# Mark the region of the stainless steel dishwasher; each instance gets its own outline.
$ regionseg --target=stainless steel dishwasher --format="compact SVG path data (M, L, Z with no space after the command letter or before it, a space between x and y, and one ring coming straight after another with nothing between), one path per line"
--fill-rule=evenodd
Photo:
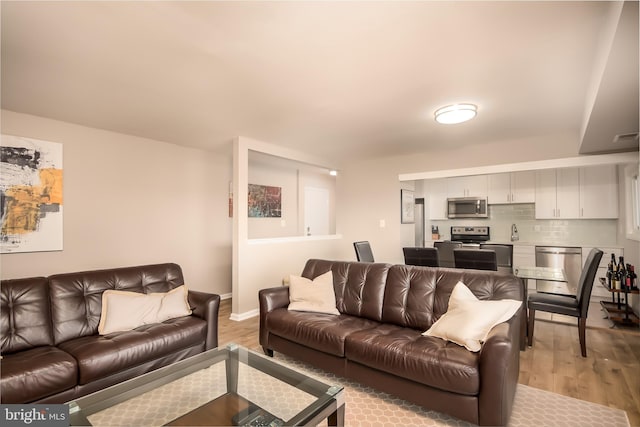
M536 246L535 252L536 262L536 266L560 268L564 269L568 282L566 285L561 282L557 282L537 280L536 289L540 292L546 292L564 294L576 295L577 286L582 270L582 247L566 247Z

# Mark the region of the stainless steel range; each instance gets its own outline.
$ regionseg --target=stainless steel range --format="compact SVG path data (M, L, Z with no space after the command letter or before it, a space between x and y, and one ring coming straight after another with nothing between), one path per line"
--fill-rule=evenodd
M451 226L451 241L463 243L463 247L479 247L480 244L490 240L490 230L488 226Z

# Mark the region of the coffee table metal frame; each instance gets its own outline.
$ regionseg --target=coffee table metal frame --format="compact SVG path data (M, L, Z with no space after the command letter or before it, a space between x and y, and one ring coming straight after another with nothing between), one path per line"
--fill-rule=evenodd
M226 363L226 374L227 392L237 392L239 364L243 363L316 397L316 400L290 419L285 421L285 425L316 425L327 418L330 425L344 426L345 403L342 386L325 384L287 367L264 356L235 344L230 344L225 347L213 349L164 367L69 402L70 426L91 426L88 416L123 402L200 370L222 362Z

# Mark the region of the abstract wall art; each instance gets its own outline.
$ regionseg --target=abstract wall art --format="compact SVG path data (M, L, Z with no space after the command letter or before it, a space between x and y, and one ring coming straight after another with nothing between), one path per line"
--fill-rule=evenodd
M62 144L28 138L6 135L1 135L0 148L0 215L1 219L0 238L0 253L55 251L63 249L63 185Z
M274 217L281 218L281 187L265 186L262 185L248 184L248 217Z
M401 224L411 224L415 222L414 209L415 211L415 203L414 192L410 190L405 189L401 189Z

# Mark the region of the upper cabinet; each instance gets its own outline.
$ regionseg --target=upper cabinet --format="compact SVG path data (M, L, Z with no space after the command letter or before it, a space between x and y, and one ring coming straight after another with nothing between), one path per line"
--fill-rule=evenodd
M474 176L467 176L448 178L447 179L448 198L467 197L487 197L487 175L476 175Z
M447 220L447 198L466 197L487 197L489 204L535 203L535 219L618 219L618 181L616 164L595 166L525 171L425 180L425 196L428 197L429 218L433 220Z
M537 219L556 219L560 218L571 219L618 218L617 182L616 165L605 165L576 168L541 170L535 172L535 215Z
M535 215L536 219L556 219L560 218L569 219L575 219L579 218L579 168L568 168L566 169L556 169L540 170L535 172Z
M447 190L447 179L442 179L434 179L425 181L425 195L428 200L428 206L429 212L428 217L433 220L447 220L447 199L448 195Z
M580 169L580 218L618 218L618 208L617 171L615 165L604 165L602 166L584 167Z
M487 175L488 195L488 204L494 204L525 203L535 203L535 175L534 171L523 171L521 172L505 173L493 174Z

